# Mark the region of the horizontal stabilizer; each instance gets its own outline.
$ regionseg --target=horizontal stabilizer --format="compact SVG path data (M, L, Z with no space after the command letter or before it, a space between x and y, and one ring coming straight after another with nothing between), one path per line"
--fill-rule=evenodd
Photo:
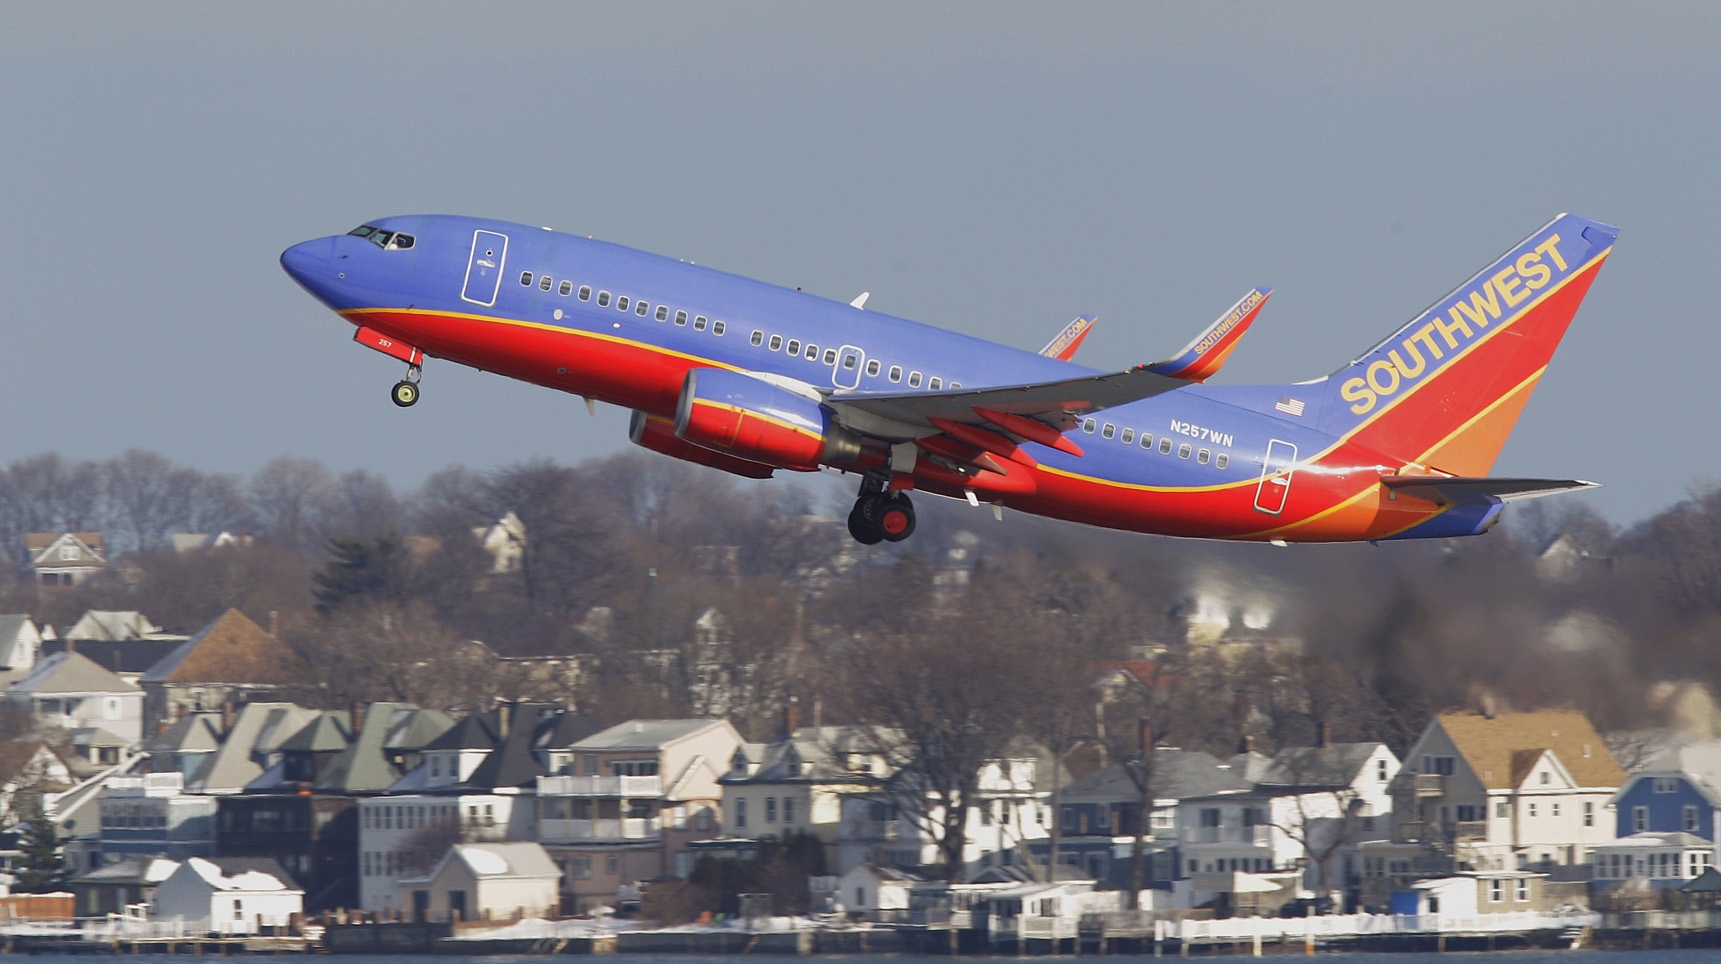
M1076 318L1038 352L1042 356L1054 358L1063 361L1071 361L1082 342L1095 324L1096 316L1089 315Z
M1385 476L1380 481L1391 490L1439 504L1464 505L1507 503L1595 487L1600 484L1586 481L1513 478L1474 478L1423 476Z
M1201 383L1218 372L1251 324L1271 293L1271 288L1256 288L1246 295L1176 355L1147 367L1152 372Z

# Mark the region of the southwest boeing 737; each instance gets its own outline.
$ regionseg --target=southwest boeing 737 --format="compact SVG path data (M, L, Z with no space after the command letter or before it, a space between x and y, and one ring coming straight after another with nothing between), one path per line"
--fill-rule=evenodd
M1309 382L1260 386L1208 386L1271 293L1255 288L1180 352L1166 360L1108 374L1070 361L1093 320L1080 317L1037 354L864 309L865 294L846 304L613 244L517 224L452 216L401 216L368 222L349 233L296 244L281 255L282 266L305 289L357 328L356 341L406 363L391 398L403 408L417 401L423 361L439 358L632 409L631 441L662 454L751 478L831 467L860 477L848 530L861 543L904 540L914 528L913 490L1104 527L1177 536L1289 543L1448 537L1485 533L1510 501L1590 486L1582 481L1487 477L1489 470L1616 238L1615 227L1562 214L1338 372Z

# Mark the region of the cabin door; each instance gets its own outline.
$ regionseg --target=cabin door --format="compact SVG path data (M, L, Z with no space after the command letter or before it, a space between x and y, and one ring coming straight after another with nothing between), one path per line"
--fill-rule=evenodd
M858 347L845 345L838 352L838 357L833 369L832 384L839 389L853 389L857 387L865 360L865 352Z
M461 298L468 302L488 307L495 305L504 266L508 237L499 233L477 229L474 236Z
M1297 456L1297 446L1291 443L1275 439L1270 441L1254 504L1255 510L1272 515L1278 515L1284 508Z

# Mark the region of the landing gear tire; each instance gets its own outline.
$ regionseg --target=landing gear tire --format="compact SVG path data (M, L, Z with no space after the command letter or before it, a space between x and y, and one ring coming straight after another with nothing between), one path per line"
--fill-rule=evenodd
M396 383L391 390L391 399L395 405L403 408L412 406L419 400L420 392L416 383L407 380L403 380Z
M869 500L864 498L857 501L850 513L847 521L849 533L858 542L864 545L874 545L885 540L887 536L884 530L868 516L865 510Z
M909 498L905 495L897 493L883 500L873 512L873 519L878 528L883 532L885 541L900 542L909 537L915 529L916 521L915 513Z

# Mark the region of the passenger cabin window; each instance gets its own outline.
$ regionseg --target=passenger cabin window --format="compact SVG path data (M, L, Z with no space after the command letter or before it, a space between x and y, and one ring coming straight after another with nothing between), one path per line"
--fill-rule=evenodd
M592 290L589 286L580 286L578 294L579 300L584 301L589 301L591 296Z
M1108 422L1104 424L1101 433L1103 438L1110 439L1114 437L1116 432L1114 424Z
M1090 418L1083 421L1082 428L1084 433L1091 434L1095 432L1097 425L1097 420Z
M611 294L606 291L599 291L597 303L599 307L608 307L611 299Z
M844 358L843 364L844 370L852 370L856 367L857 361L857 357L853 355L849 355ZM871 362L868 367L868 374L877 375L876 362Z
M922 372L915 371L910 373L909 378L909 383L910 387L919 388L922 382Z
M531 286L533 279L533 273L529 271L523 271L520 277L520 284L523 286Z
M929 389L935 391L942 389L942 378L934 377L929 380L928 385Z
M655 314L656 321L662 322L667 320L669 311L667 306L659 305ZM678 312L683 325L685 322L685 312Z
M888 378L893 383L901 381L902 373L902 368L899 366L892 366L889 370Z
M763 343L764 335L762 331L758 330L754 330L750 339L750 344L754 346L759 346Z
M1216 467L1220 469L1224 469L1228 466L1229 457L1227 453L1219 453L1215 462Z
M836 357L836 349L826 349L821 362L826 365L834 365Z
M1173 443L1168 437L1162 437L1159 446L1159 450L1161 454L1168 454L1172 451Z
M868 361L866 368L866 375L876 377L879 373L881 369L880 362L876 359ZM851 365L846 366L852 368Z
M548 291L551 289L553 282L551 277L547 275L541 277L539 286L541 291Z
M1199 450L1197 457L1199 463L1204 465L1209 463L1211 454L1209 449L1204 448Z
M618 296L616 304L618 311L625 312L629 309L630 303L630 298L627 296Z
M1131 428L1124 428L1120 437L1120 441L1125 444L1130 444L1133 442L1134 430Z
M957 382L951 382L949 386L951 390L956 390L962 388L961 383Z
M801 342L797 339L790 339L787 344L787 354L791 356L800 356Z
M725 322L721 320L717 320L712 323L712 331L715 336L723 336L726 326ZM697 319L695 328L701 327L698 321L702 321L702 319Z
M686 310L678 310L675 314L675 323L679 326L686 326L688 317Z
M1151 450L1153 446L1153 434L1143 432L1140 437L1140 447Z
M819 354L818 346L809 343L805 348L804 359L817 361Z
M1184 443L1179 446L1178 457L1181 459L1189 459L1192 450L1192 446L1188 443Z
M649 304L643 301L639 301L636 305L636 315L643 317L647 316L650 307Z
M570 295L574 289L571 281L564 280L560 284L558 290L559 295L566 297Z
M773 352L779 351L783 343L782 336L773 334L770 338L768 345L768 349Z

